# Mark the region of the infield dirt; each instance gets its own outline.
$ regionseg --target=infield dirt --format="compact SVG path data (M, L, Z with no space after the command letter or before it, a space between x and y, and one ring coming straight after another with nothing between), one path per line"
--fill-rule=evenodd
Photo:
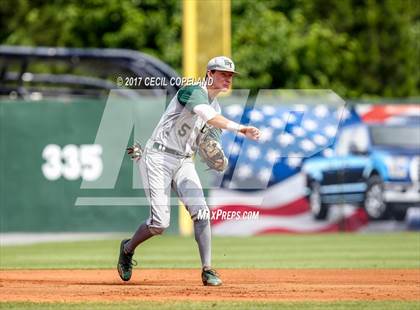
M201 282L199 269L136 269L130 282L122 282L115 270L0 270L0 300L5 301L30 301L35 302L48 301L59 302L94 301L149 300L157 301L166 300L235 300L306 301L401 300L407 301L420 300L420 270L416 269L277 269L224 269L218 270L225 284L220 287L204 287Z

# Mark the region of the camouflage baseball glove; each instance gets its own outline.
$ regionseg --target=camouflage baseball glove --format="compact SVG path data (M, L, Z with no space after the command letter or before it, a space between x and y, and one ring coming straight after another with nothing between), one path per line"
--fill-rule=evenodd
M137 161L141 159L143 152L143 150L139 142L137 142L132 145L132 146L127 148L127 153L131 158L133 160Z
M220 141L222 131L218 128L206 126L200 135L198 145L198 152L203 162L205 162L209 168L215 170L219 172L224 172L228 165L228 160L225 155L222 149Z

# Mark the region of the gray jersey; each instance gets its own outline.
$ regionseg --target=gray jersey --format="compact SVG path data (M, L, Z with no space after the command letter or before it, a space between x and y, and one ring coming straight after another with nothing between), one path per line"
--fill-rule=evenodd
M167 147L186 155L191 155L197 150L197 138L206 122L192 110L196 105L203 104L208 104L214 108L217 113L222 112L216 98L211 102L209 101L207 89L198 85L192 85L186 86L180 89L171 101L161 118L152 135L148 143L148 146L152 145L157 142Z

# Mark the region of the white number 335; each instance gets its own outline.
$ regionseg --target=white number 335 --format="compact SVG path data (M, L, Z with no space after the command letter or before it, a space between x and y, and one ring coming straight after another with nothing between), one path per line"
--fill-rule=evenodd
M103 166L101 155L102 155L102 146L96 144L79 146L72 144L67 145L62 148L58 145L54 144L49 144L43 149L42 156L46 162L42 165L42 171L46 179L53 181L58 179L62 176L68 180L75 180L81 177L84 181L93 181L99 178L102 174Z

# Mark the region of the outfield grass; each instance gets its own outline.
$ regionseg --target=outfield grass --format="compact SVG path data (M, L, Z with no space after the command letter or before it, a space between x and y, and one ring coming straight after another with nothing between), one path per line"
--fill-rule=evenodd
M213 239L213 265L218 268L420 268L420 233L363 234L282 235L238 238L217 237ZM0 248L0 269L55 269L80 268L84 269L109 268L115 268L118 252L119 240L88 241L53 243L19 246L5 246ZM196 244L193 238L173 236L161 236L145 242L136 252L136 259L140 261L141 268L200 268L200 261Z
M201 309L205 310L210 309L224 310L239 309L243 310L264 309L301 310L361 310L365 309L374 310L402 310L412 310L419 309L420 306L418 302L373 301L365 302L259 302L257 303L245 302L170 302L129 302L107 303L30 303L26 302L0 303L0 309L9 309L13 310L32 309L67 310L110 310L121 309L132 310L136 309L152 310L161 309L165 310L182 309L188 309L192 310Z

